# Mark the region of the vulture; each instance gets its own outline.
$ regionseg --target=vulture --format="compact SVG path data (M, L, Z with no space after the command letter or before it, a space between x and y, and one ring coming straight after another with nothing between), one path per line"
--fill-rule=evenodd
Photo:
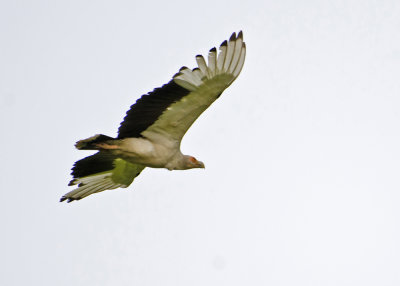
M183 170L195 168L204 168L204 164L193 156L181 154L180 147L181 141L187 130L200 115L205 111L238 76L244 64L246 52L246 46L243 40L243 35L241 31L237 34L233 33L228 41L221 42L218 53L215 47L209 50L207 64L203 56L197 54L196 61L198 66L193 69L183 67L172 78L168 83L142 96L131 106L119 127L117 137L115 138L100 134L78 141L74 146L80 150L97 150L97 152L74 163L71 175L73 177L68 186L76 186L73 190L62 196L60 200L69 202L82 199L92 194L112 189L128 187L133 181L146 167L157 168L165 168L169 170Z

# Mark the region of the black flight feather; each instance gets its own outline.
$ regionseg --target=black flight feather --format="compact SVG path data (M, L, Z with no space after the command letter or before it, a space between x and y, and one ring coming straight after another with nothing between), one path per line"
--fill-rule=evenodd
M74 163L71 174L75 180L76 178L80 178L98 173L112 170L114 167L113 163L115 158L116 157L108 153L100 151L93 155L84 158ZM71 186L74 180L73 179L70 183Z
M168 107L190 93L190 91L180 86L172 80L160 88L156 88L151 92L144 95L131 106L119 128L118 133L118 139L128 138L129 137L141 137L141 133L144 131L156 121Z

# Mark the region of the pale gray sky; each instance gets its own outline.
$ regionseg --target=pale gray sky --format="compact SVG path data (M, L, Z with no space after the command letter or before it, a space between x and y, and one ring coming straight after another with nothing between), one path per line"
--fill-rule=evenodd
M309 286L332 285L400 285L400 129L400 1L395 1L188 1L1 1L0 6L0 118L2 158L0 188L2 196L0 250L0 285L12 285L114 285L305 285ZM145 170L129 188L105 192L71 204L58 203L59 198L68 191L69 173L73 162L91 153L74 150L75 141L100 133L114 136L127 109L141 95L167 82L182 65L194 67L196 54L205 54L241 28L247 45L247 60L240 76L195 124L184 138L182 150L205 162L207 169L185 171Z

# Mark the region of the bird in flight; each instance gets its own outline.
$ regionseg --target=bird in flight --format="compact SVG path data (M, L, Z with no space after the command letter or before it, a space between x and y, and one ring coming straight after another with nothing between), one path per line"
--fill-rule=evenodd
M246 46L243 40L243 35L241 31L237 34L233 33L228 41L224 41L220 46L218 53L215 47L209 51L207 64L202 55L196 55L197 67L192 70L186 67L182 67L167 84L144 95L133 104L127 112L118 130L118 136L114 138L100 134L78 141L74 146L80 150L95 150L99 152L75 162L71 174L73 178L68 186L75 186L75 189L62 196L60 200L69 202L79 200L92 194L112 189L128 187L144 168L165 168L169 170L184 170L194 168L204 168L204 164L192 156L181 154L180 147L182 138L192 124L221 94L238 76L244 64L246 51Z

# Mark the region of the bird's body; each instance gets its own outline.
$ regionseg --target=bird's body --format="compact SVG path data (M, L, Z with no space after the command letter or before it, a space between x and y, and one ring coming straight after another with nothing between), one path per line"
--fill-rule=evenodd
M117 140L113 140L108 143L96 143L97 147L103 150L132 164L140 164L147 167L158 168L165 168L171 170L184 169L180 166L179 162L185 159L185 155L181 153L178 142L166 138L157 134L147 135L150 137L132 138L128 138Z
M199 67L191 70L183 66L170 82L143 96L131 107L118 130L118 137L114 138L100 134L78 141L75 146L81 150L99 150L96 154L87 157L76 162L72 170L72 179L69 185L79 185L76 189L64 195L61 199L71 201L80 199L92 194L106 190L129 186L145 167L158 168L165 168L169 170L182 170L194 168L204 168L204 164L193 157L181 153L180 146L183 136L193 123L221 94L238 76L244 63L246 50L241 31L236 38L235 32L229 40L222 43L218 55L215 48L211 49L208 56L208 66L202 56L195 56Z

